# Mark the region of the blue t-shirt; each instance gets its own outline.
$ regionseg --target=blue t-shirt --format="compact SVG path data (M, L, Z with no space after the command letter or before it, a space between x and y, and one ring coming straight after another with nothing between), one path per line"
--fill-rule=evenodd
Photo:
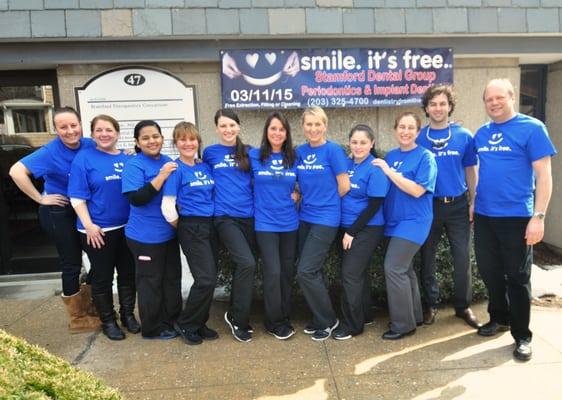
M383 198L387 195L390 184L389 180L380 168L376 167L371 164L374 158L371 154L359 164L355 164L352 159L348 159L348 173L350 177L351 185L350 191L342 198L341 209L342 214L341 221L341 226L347 228L353 224L368 205L369 197L378 197ZM367 224L369 226L382 226L385 222L384 220L383 207L381 206L377 212Z
M477 131L474 139L476 151L480 160L479 173L479 178L475 203L475 212L479 214L494 217L525 217L533 215L534 199L533 195L534 187L534 175L532 163L546 156L553 156L556 152L544 124L538 120L523 114L518 114L511 119L503 123L488 122Z
M336 176L347 172L347 158L342 147L328 140L325 144L317 147L312 147L307 143L299 146L296 150L298 156L297 169L297 176L302 196L300 208L300 220L310 223L336 227L340 226L341 210L341 204Z
M170 240L175 237L175 230L165 219L161 211L162 191L160 191L146 205L140 206L131 205L129 219L125 229L125 233L128 238L145 243L162 243ZM142 153L139 153L125 165L122 177L122 194L139 190L157 176L162 166L167 162L172 161L170 157L162 154L156 159L146 156Z
M431 228L433 216L432 202L437 173L437 166L433 154L421 146L408 151L402 151L398 149L391 150L385 158L390 168L399 173L404 177L413 181L426 189L425 193L419 198L410 195L400 189L392 182L384 203L385 229L385 235L405 239L421 245L425 242Z
M44 194L59 194L67 196L68 178L70 171L72 162L80 150L91 148L95 148L95 142L89 138L80 138L80 146L76 149L72 149L66 146L57 135L57 137L33 153L20 160L35 178L43 177L44 181Z
M211 167L213 176L215 181L215 216L227 216L245 218L249 218L254 216L254 212L253 197L251 179L251 173L242 171L238 167L238 163L234 160L235 150L235 146L227 146L220 144L214 144L205 149L203 155L203 161Z
M269 158L262 163L259 149L252 149L249 154L251 163L254 185L255 231L278 232L285 232L297 230L299 223L298 214L296 204L291 197L291 193L294 191L296 182L296 161L292 168L285 168L283 165L283 153L272 153Z
M440 129L433 129L428 126L422 128L416 142L433 153L437 164L438 172L434 193L434 197L454 197L459 196L467 191L465 168L477 165L478 161L474 148L473 139L470 131L457 124L449 124L448 128ZM443 140L443 146L439 146L435 141ZM445 140L450 134L450 139L446 141Z
M71 166L68 188L68 196L74 198L85 200L92 222L103 228L122 226L126 224L129 214L130 208L128 199L122 194L121 189L122 174L124 166L131 157L121 152L117 154L109 154L94 148L89 148L78 153ZM83 231L84 227L79 217L77 223L77 228Z
M174 161L178 164L178 168L169 176L162 189L164 196L176 196L176 203L178 207L178 213L182 216L193 216L208 217L213 215L214 207L213 191L215 186L215 183L209 167L205 162L196 162L194 166L187 165L178 158Z

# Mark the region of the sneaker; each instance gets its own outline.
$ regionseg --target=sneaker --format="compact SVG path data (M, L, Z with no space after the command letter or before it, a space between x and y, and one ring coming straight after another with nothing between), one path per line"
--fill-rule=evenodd
M166 329L162 331L157 335L147 336L149 335L142 335L143 338L149 340L169 340L174 338L178 336L178 333L174 330Z
M487 323L480 327L477 332L479 336L487 336L485 337L494 336L501 332L505 332L510 330L510 326L508 325L501 324L491 320Z
M268 330L267 332L272 335L276 338L280 340L284 340L288 339L295 334L295 331L290 329L287 325L282 325L272 330Z
M252 336L250 332L235 325L233 318L232 318L228 312L225 312L224 317L225 321L230 328L232 333L232 334L236 340L243 342L249 342L252 340Z
M303 332L306 334L311 335L315 333L316 332L316 328L314 326L312 322L305 324L305 326Z
M323 341L327 339L331 336L333 330L337 328L339 324L339 320L337 318L336 321L333 326L323 329L317 329L312 335L312 340L317 341Z
M294 335L296 332L296 331L292 324L291 324L289 320L285 325L286 325L288 329L292 331Z
M352 337L351 333L346 329L345 328L340 326L341 327L339 327L333 331L332 337L337 340L344 340L351 339Z
M218 339L219 335L218 332L204 325L203 327L199 328L197 332L201 337L204 340L213 340Z
M176 323L174 323L174 328L176 332L180 335L186 344L191 345L198 345L202 343L202 338L198 333L197 331L189 331L183 328Z

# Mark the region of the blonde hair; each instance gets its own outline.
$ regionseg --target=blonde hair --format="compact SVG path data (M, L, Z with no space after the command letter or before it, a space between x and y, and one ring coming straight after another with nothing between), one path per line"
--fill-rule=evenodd
M304 123L304 118L308 115L315 117L320 118L326 127L328 126L328 118L325 112L322 108L317 106L313 106L305 109L302 115L302 123Z
M483 93L483 99L485 98L485 94L488 88L492 86L497 86L503 88L507 91L510 96L514 97L515 95L515 89L511 81L507 78L497 78L490 80L486 86Z
M173 142L175 146L178 140L185 138L195 138L199 144L197 153L199 158L201 158L202 139L197 128L194 124L190 122L183 121L176 124L173 131Z

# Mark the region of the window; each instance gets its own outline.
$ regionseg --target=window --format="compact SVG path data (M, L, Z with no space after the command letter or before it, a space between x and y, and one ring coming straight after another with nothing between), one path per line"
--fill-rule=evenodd
M520 99L519 112L532 116L544 122L545 118L546 86L547 66L542 64L538 64L534 65L521 65Z

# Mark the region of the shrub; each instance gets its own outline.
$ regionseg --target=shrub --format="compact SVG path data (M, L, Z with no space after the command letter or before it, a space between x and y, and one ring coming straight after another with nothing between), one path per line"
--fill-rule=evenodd
M123 397L114 389L109 388L101 381L88 373L78 370L63 360L49 353L36 345L32 345L21 339L12 336L0 329L0 399L48 399L71 400L79 399L100 400L119 400Z
M453 262L448 242L444 234L438 246L436 259L437 267L436 277L440 287L441 298L443 303L451 303L454 295L453 284ZM384 252L388 241L384 240L379 246L373 255L369 265L369 274L371 281L372 294L376 304L386 304L386 294L383 267ZM337 297L341 291L340 271L341 259L339 253L337 240L332 245L325 262L324 271L325 280L332 294ZM219 250L219 284L224 285L228 291L230 288L233 263L229 257L226 249L221 246ZM473 252L471 249L472 283L474 300L485 299L486 293L485 287L477 271ZM261 260L258 260L255 289L258 297L263 294L262 279L262 267ZM414 261L414 265L419 273L419 252ZM298 296L303 295L295 282L295 290Z

